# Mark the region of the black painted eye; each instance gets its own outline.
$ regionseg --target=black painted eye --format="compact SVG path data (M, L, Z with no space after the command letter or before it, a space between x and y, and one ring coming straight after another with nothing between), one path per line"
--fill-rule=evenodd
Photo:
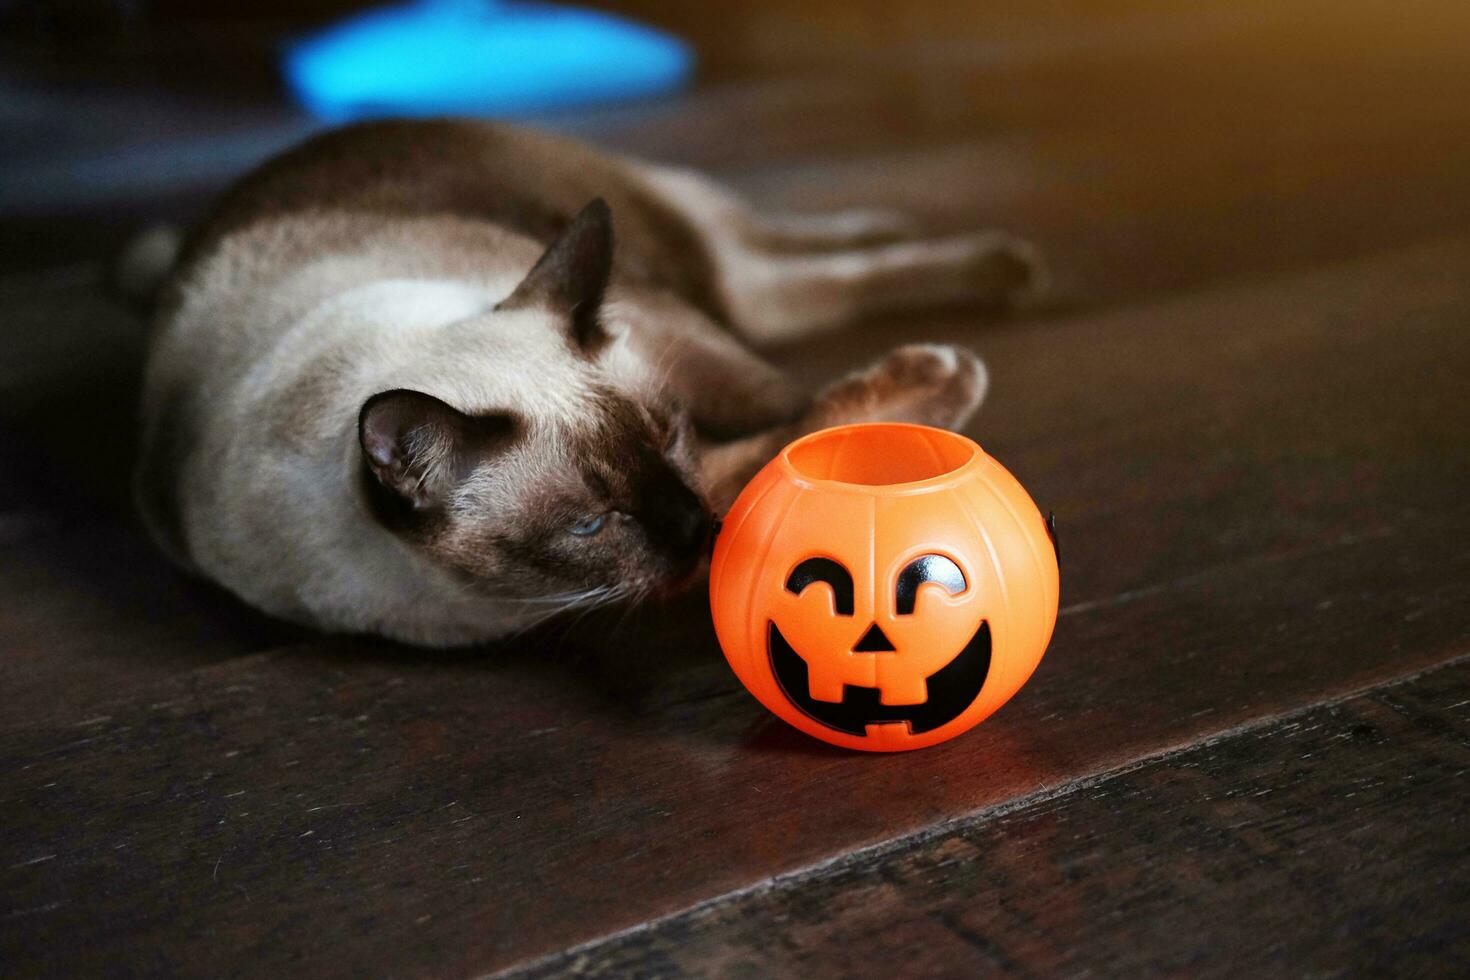
M571 526L568 530L572 535L583 537L595 536L605 525L608 516L605 514L589 515Z
M897 583L896 612L901 615L908 615L914 612L919 587L926 582L937 582L951 595L956 595L964 591L967 585L965 577L954 561L942 555L928 554L914 559L899 574Z
M830 558L817 557L803 560L790 573L786 585L787 591L798 595L814 582L824 582L831 587L834 597L834 607L838 615L851 616L854 612L853 583L851 575L841 564Z

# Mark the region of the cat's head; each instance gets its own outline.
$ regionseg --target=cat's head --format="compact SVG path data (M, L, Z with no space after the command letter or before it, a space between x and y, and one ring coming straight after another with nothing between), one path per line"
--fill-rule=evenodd
M376 520L461 578L467 589L495 596L574 604L628 598L675 590L692 579L706 555L712 516L697 487L692 433L684 412L651 384L630 382L604 364L614 340L603 321L603 300L611 269L612 237L610 212L600 199L583 210L540 258L512 293L468 328L477 334L508 333L524 344L525 353L462 369L503 372L503 405L452 405L434 393L406 388L377 392L362 405L358 426L361 484Z

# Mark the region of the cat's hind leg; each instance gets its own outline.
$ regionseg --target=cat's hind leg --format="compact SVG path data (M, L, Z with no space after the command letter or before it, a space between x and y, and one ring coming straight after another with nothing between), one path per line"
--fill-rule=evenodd
M1042 290L1045 278L1040 256L1032 245L1004 232L992 230L942 237L921 238L913 221L898 213L862 209L824 214L760 215L730 191L692 171L649 167L641 177L663 203L681 216L702 240L712 264L713 289L731 326L756 343L779 342L870 315L963 305L1005 307Z
M757 344L783 341L872 315L961 306L1003 308L1039 291L1045 278L1041 261L1033 246L1004 232L989 231L942 238L905 241L870 247L794 254L757 250L728 250L721 265L725 298L733 325Z

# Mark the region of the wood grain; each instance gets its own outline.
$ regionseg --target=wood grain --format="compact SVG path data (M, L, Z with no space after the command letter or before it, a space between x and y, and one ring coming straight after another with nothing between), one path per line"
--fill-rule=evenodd
M513 973L517 976L926 976L1188 975L1193 977L1458 976L1470 968L1470 932L1463 915L1470 896L1464 779L1470 764L1470 664L1456 665L1248 728L1217 741L1079 784L1017 808L987 813L913 842L843 859L832 866Z
M975 335L985 347L1037 366L1065 348L1047 384L1002 395L992 447L1063 520L1066 610L1042 671L1011 705L967 737L911 756L876 759L826 749L770 720L733 682L715 650L699 601L562 636L554 632L472 657L435 656L357 641L319 641L192 670L113 699L79 703L0 736L8 897L21 916L0 926L5 958L47 972L92 972L147 951L154 969L223 973L245 955L252 971L373 972L390 965L452 975L501 968L676 912L695 903L1313 701L1462 655L1470 644L1470 554L1463 546L1470 508L1460 493L1470 447L1459 437L1470 298L1470 246L1460 242L1354 264L1267 286L1223 291L1107 315Z

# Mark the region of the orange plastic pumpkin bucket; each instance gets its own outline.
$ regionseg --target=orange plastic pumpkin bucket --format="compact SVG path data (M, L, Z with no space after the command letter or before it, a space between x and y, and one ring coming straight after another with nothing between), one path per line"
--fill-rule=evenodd
M916 425L864 424L822 430L791 443L747 485L728 514L715 544L709 581L714 624L725 655L740 680L765 707L807 734L841 746L870 751L900 751L936 744L970 729L1006 702L1031 676L1048 645L1058 612L1059 562L1050 526L1015 478L971 440L955 433Z

